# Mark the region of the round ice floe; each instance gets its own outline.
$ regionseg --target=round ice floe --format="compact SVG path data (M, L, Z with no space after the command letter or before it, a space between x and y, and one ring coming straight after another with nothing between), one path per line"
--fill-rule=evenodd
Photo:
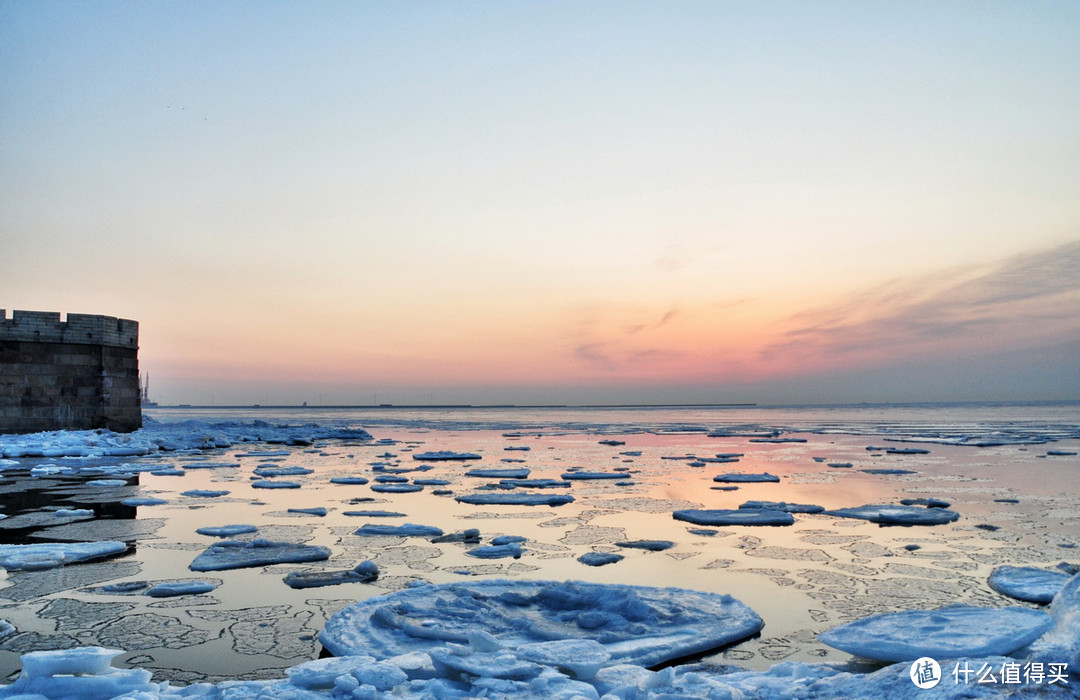
M673 511L673 518L679 520L699 525L748 525L771 526L786 526L794 524L794 518L789 512L760 508L737 509L739 510L721 509L704 510L692 509Z
M1040 610L1015 607L994 609L968 606L955 606L934 610L913 610L872 616L834 628L818 636L821 642L860 657L893 662L914 660L926 656L938 659L1009 654L1029 644L1053 627L1053 617Z
M917 506L891 505L865 505L856 507L825 511L823 514L847 518L862 519L885 525L935 525L956 521L960 515L954 511L943 508L925 508Z
M444 534L442 529L432 526L408 523L399 526L367 523L355 531L353 535L364 536L381 536L385 535L400 536L436 537Z
M632 663L649 666L728 645L758 632L764 623L754 611L731 596L679 589L575 582L489 580L415 587L353 604L332 617L319 635L321 643L333 655L369 654L384 659L414 651L430 651L451 642L463 644L480 633L492 635L502 647L511 648L558 640L593 640L602 645L611 656L610 664Z
M1062 571L1052 571L1031 567L1021 567L1005 565L996 568L991 574L988 581L991 588L1000 593L1024 601L1044 604L1049 603L1069 580L1072 576Z

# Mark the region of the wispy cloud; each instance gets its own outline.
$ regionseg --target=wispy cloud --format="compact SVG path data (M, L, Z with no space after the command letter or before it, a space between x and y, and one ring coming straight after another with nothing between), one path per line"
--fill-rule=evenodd
M836 364L858 358L901 357L941 349L965 348L977 352L989 345L1023 346L1056 341L1080 334L1080 240L1046 250L1015 256L991 266L954 270L923 278L895 280L872 289L862 291L834 305L806 310L786 320L791 327L780 340L765 347L760 354L762 360L812 359Z

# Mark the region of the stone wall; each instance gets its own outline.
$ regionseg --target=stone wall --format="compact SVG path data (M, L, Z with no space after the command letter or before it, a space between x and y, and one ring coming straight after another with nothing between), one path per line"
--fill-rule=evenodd
M32 432L46 430L106 428L121 432L134 430L142 426L138 362L138 322L100 315L68 314L64 321L58 312L13 311L11 318L0 308L0 432Z

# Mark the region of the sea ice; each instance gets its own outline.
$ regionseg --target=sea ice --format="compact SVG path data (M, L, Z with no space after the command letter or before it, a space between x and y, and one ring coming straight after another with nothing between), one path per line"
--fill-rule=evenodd
M127 550L127 544L119 541L104 541L100 542L79 542L20 544L0 544L0 567L9 570L35 570L48 569L121 553Z
M713 526L722 525L788 526L794 524L794 517L788 512L763 508L741 508L739 509L720 509L702 510L694 509L678 510L673 512L674 519L701 525Z
M750 473L731 473L718 475L713 478L713 482L730 483L745 483L768 482L780 482L780 477L767 473L760 474Z
M218 490L196 489L181 492L180 494L184 496L206 498L215 498L230 494L229 490Z
M475 469L465 472L465 476L474 477L490 478L509 479L527 479L530 473L529 468L521 468L501 469L494 468L490 469Z
M212 583L204 581L179 581L177 582L166 582L158 584L146 591L145 595L159 598L203 594L214 590L217 586Z
M269 564L303 562L324 560L330 558L330 551L327 547L270 541L263 539L257 539L249 542L244 542L228 540L212 545L196 557L188 568L194 571L212 571L259 566Z
M627 475L623 472L603 472L578 471L574 472L565 472L560 477L565 480L592 480L615 479L624 479Z
M866 520L884 525L935 525L956 521L960 515L954 511L943 508L926 508L915 506L887 505L869 505L824 511L825 515Z
M1028 566L1023 567L1004 565L994 569L988 580L990 587L995 591L1019 600L1043 604L1049 603L1054 597L1072 577L1063 571L1051 571Z
M461 453L450 451L431 451L433 452L416 453L412 455L413 460L428 461L453 461L478 460L482 458L481 455L473 453Z
M674 542L666 540L634 540L632 541L620 541L613 543L617 546L625 548L640 549L650 551L663 551L674 547Z
M363 561L351 570L323 571L291 572L284 577L284 582L289 586L296 589L334 585L351 582L368 583L377 579L379 574L378 566L373 561Z
M519 543L515 542L496 544L476 547L465 552L468 556L485 559L494 559L511 557L516 559L521 557L523 553L523 549Z
M566 504L574 501L573 496L562 494L499 493L487 493L483 494L475 493L455 497L456 501L477 505L517 505L536 506L545 505L554 507Z
M305 514L323 517L327 515L328 511L326 507L310 507L306 508L291 508L287 509L287 512L292 513Z
M972 656L1007 655L1030 644L1054 626L1053 618L1044 611L1018 607L988 608L958 605L934 610L911 610L872 616L836 627L819 635L819 640L830 646L861 657L887 661L910 661L923 657L930 657L938 660Z
M233 524L221 526L208 526L196 529L196 533L200 534L218 537L232 537L241 534L256 532L258 529L256 526L248 524Z
M120 501L122 505L135 507L140 506L149 506L166 504L168 500L152 497L134 497L130 498L127 498Z
M774 510L792 513L819 513L825 510L823 506L808 504L799 504L782 502L762 501L746 501L738 507L741 509L761 509Z
M517 488L568 488L572 486L571 482L563 480L547 479L501 479L500 485Z
M329 479L330 483L342 485L365 485L369 483L369 479L365 477L353 476L349 476L345 477L336 477Z
M569 582L495 580L420 586L353 604L332 617L318 636L324 647L333 655L368 654L383 659L414 651L426 651L449 642L461 644L480 633L491 636L506 648L565 639L593 639L605 647L613 662L652 665L725 646L758 632L764 623L755 612L731 596L679 589Z
M624 556L616 553L604 552L589 552L577 557L578 561L589 566L598 567L617 562L623 560Z
M413 483L374 483L369 488L373 491L381 493L410 493L423 491L424 486Z
M398 536L437 537L444 534L443 530L437 527L408 523L400 525L391 525L366 523L352 534L362 536L374 536L391 535Z
M310 474L315 471L311 469L297 466L286 466L282 467L274 466L259 466L254 469L253 473L260 476L267 477L296 476Z
M301 484L297 482L287 481L282 481L270 479L260 480L252 481L250 485L254 488L271 489L297 489L301 488Z

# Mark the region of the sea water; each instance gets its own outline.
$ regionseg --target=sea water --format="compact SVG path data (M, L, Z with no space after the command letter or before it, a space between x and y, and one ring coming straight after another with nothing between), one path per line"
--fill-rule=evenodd
M672 586L735 595L766 620L760 636L714 654L708 660L762 670L781 660L853 662L852 657L817 642L820 632L870 614L961 603L993 607L1018 604L990 589L985 580L998 564L1052 566L1080 559L1080 457L1080 410L1080 403L796 407L440 408L436 407L162 408L145 411L155 429L216 432L215 425L308 425L365 429L372 440L341 438L294 446L234 442L230 447L179 450L134 457L22 458L4 461L0 476L3 510L0 543L120 540L129 545L122 556L55 569L9 572L0 584L0 616L16 628L0 640L0 676L12 677L24 652L95 644L126 650L118 664L151 668L156 678L181 681L280 677L283 669L319 655L318 632L329 616L349 603L413 585L495 577ZM888 527L824 514L795 514L795 525L700 527L673 519L676 509L735 508L751 499L817 505L830 509L898 502L912 497L947 500L961 518L943 526ZM261 538L330 548L330 560L201 573L187 567L218 538L197 533L200 527L255 525L235 540ZM465 476L476 468L528 468L530 479L553 479L581 472L619 473L625 478L573 480L569 486L526 492L569 494L575 500L562 506L475 506L455 500L464 494L523 492L498 487L499 479ZM295 590L283 582L289 572L349 570L363 561L374 561L381 573L377 581ZM354 535L364 523L432 525L448 533L479 529L479 543L431 542L430 537ZM198 580L216 587L200 595L154 598L134 586ZM481 560L467 553L499 536L523 537L521 556ZM449 482L402 495L372 491L376 476ZM256 468L292 468L300 473L268 479L299 483L299 488L255 489ZM772 473L780 482L727 485L712 478L726 472ZM476 460L425 461L413 456L438 451L476 454ZM599 568L577 560L588 552L620 554L622 560ZM642 539L672 543L660 551L619 546ZM94 467L118 470L123 481L82 472ZM158 505L123 506L132 497L161 499ZM370 483L332 484L341 477L365 477ZM706 461L722 454L738 461Z

